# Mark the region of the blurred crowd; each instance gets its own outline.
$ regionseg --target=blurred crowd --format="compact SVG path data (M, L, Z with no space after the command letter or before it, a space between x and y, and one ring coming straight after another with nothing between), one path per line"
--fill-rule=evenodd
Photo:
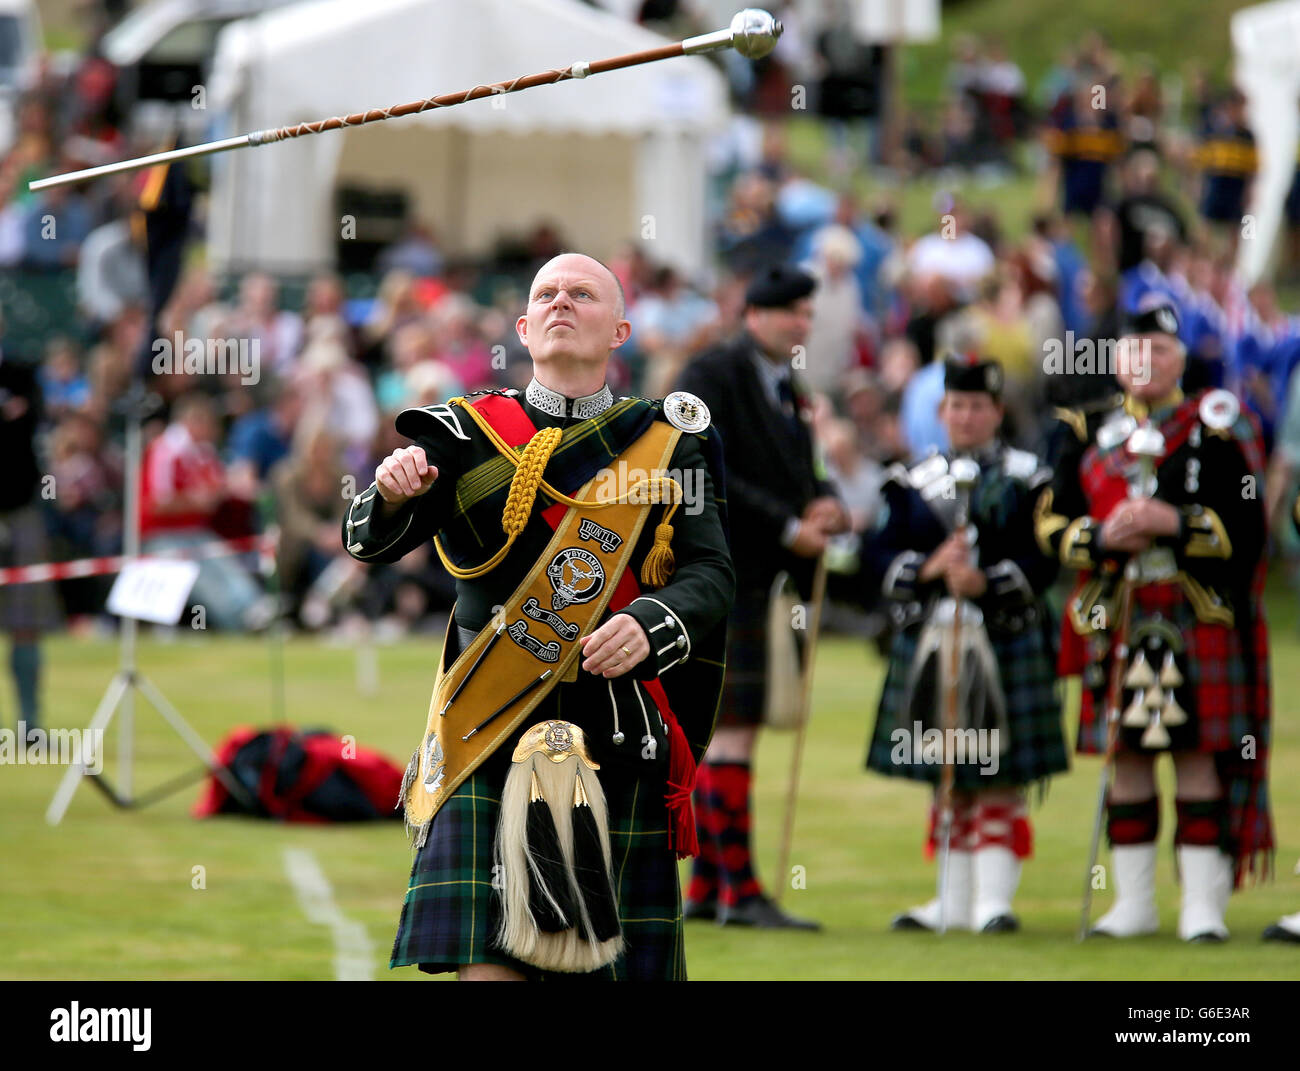
M1048 347L1114 338L1119 315L1155 290L1177 303L1189 352L1189 385L1216 384L1237 391L1278 445L1272 507L1300 464L1300 400L1292 372L1300 356L1300 319L1283 311L1271 283L1243 290L1231 264L1256 162L1239 95L1196 80L1177 102L1158 71L1117 56L1096 33L1068 49L1036 88L996 41L956 41L935 123L901 109L896 139L883 129L880 52L829 26L804 34L790 11L786 37L768 62L727 66L738 108L735 126L715 149L714 267L708 278L687 278L631 240L600 251L624 285L633 334L610 368L616 394L665 395L691 356L739 331L746 280L772 262L800 263L816 277L802 375L816 393L815 424L825 463L853 516L855 531L836 540L834 569L852 571L858 535L875 523L885 467L947 445L936 415L945 353L977 351L1000 360L1007 374L1007 439L1039 450L1052 405L1083 404L1112 388L1104 376L1044 372ZM91 55L61 84L41 85L20 103L17 141L0 162L0 272L75 272L78 317L31 355L4 355L0 415L9 423L14 399L24 399L22 433L34 472L52 475L53 494L31 493L46 518L52 560L114 554L121 548L127 387L163 339L227 340L255 355L254 368L175 365L147 381L159 403L145 414L140 514L144 550L182 549L276 527L280 537L273 573L253 558L206 558L192 601L205 605L208 627L263 629L281 609L299 628L392 633L423 627L455 597L452 583L431 553L412 553L397 565L363 569L342 553L338 531L347 504L372 481L376 463L403 442L392 427L396 412L487 387L525 387L532 367L513 330L534 269L567 244L557 226L542 224L493 258L470 262L444 256L431 222L415 224L377 260L374 297L350 297L343 277L318 274L292 302L268 273L216 280L191 256L153 330L147 313L152 285L132 211L142 191L128 179L30 195L27 180L60 168L95 163L125 149L102 61ZM877 166L898 172L1036 169L1052 187L1026 234L1008 235L996 211L938 187L926 226L906 231L896 190L862 198L847 179ZM814 89L810 110L828 125L826 157L816 177L794 165L789 143L790 88L805 79ZM92 628L111 576L62 582L59 601L72 624ZM645 5L644 18L678 30L676 4Z

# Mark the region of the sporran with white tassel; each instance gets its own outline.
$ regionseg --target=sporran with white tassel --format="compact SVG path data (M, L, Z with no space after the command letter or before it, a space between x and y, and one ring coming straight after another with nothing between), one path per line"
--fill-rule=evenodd
M502 882L502 920L496 943L513 957L544 970L573 973L593 972L614 962L624 947L613 884L606 801L581 727L555 719L529 727L515 749L502 796L496 851Z

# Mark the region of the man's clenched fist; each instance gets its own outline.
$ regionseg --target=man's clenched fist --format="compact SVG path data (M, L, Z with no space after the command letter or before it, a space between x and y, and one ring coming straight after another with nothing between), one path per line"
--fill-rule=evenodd
M380 463L376 471L375 480L378 492L385 502L395 506L426 493L438 477L438 467L429 465L424 450L417 445L396 450Z

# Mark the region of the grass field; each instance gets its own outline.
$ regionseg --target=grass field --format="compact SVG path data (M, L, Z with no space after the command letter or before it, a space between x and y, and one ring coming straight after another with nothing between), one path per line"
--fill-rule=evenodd
M1235 896L1227 918L1235 938L1222 947L1184 946L1173 937L1177 905L1171 850L1162 848L1159 881L1163 934L1138 941L1076 945L1073 939L1098 766L1091 758L1057 781L1035 818L1037 854L1027 867L1017 903L1025 931L1010 937L899 935L886 928L893 912L930 896L934 870L921 857L924 789L863 773L860 760L883 669L875 654L848 638L827 638L820 652L814 719L806 749L793 863L806 869L806 888L787 893L787 907L826 923L823 935L738 932L694 922L687 929L689 970L694 979L849 979L1300 978L1300 949L1260 943L1259 931L1280 914L1300 910L1300 880L1291 874L1300 846L1300 662L1294 602L1278 584L1272 603L1276 723L1272 778L1279 844L1277 881ZM285 871L285 850L304 849L318 859L342 915L365 929L374 978L422 978L412 969L390 972L385 965L411 860L399 824L317 828L232 819L196 821L188 815L197 787L143 811L116 811L89 785L82 785L62 826L49 828L42 817L62 770L56 767L4 766L0 779L0 979L330 979L336 970L330 929L307 920ZM382 681L376 697L358 694L352 652L303 638L290 642L285 653L289 719L300 727L328 726L404 761L425 714L433 660L432 641L410 640L378 651ZM268 646L258 641L203 636L176 643L143 642L140 666L210 743L236 725L272 722ZM115 667L117 649L108 643L58 638L46 645L48 722L54 726L84 726ZM761 871L772 874L790 752L790 738L768 733L759 753L757 836ZM142 791L194 765L187 751L151 710L137 708L136 788ZM203 867L205 889L194 889L194 867ZM1164 844L1173 824L1167 789ZM112 733L106 773L115 774Z

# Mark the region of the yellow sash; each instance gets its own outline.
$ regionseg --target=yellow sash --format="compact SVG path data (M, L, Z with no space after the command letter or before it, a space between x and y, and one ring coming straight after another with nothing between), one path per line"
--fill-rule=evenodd
M403 793L407 826L420 831L420 844L429 821L464 780L518 729L561 679L575 680L582 636L590 633L603 614L641 533L653 501L608 505L583 519L581 506L569 508L538 562L494 619L461 653L449 669L445 668L446 641L430 704L425 734L407 770ZM618 460L631 472L664 472L682 432L658 420ZM594 504L595 476L573 497Z

